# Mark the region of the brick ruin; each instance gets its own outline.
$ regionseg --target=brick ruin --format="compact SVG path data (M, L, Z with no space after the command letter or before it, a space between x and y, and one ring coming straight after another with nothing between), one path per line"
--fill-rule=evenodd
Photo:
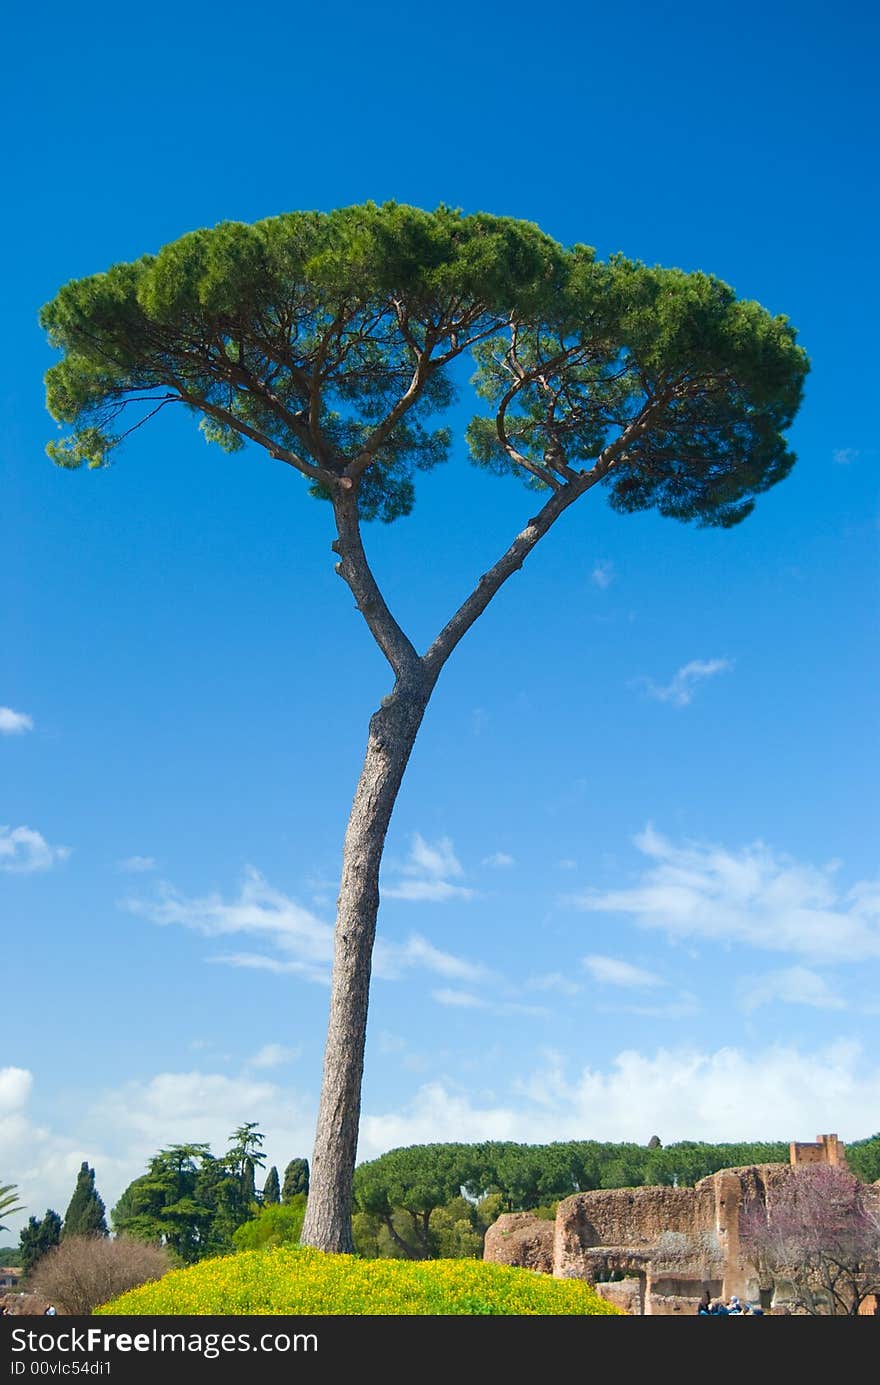
M810 1164L826 1164L846 1168L845 1147L836 1134L818 1135L815 1143L805 1143L791 1142L790 1147L790 1164L794 1166Z
M779 1307L740 1252L740 1224L743 1211L757 1200L772 1203L774 1188L790 1176L790 1167L814 1162L846 1166L844 1147L835 1135L819 1136L815 1144L790 1144L790 1164L764 1164L718 1171L686 1189L662 1186L604 1190L576 1194L559 1203L555 1222L541 1221L528 1213L503 1214L486 1233L484 1259L545 1271L557 1277L589 1279L603 1296L634 1315L694 1314L702 1292L727 1300L734 1294L769 1311ZM880 1188L876 1187L880 1212Z

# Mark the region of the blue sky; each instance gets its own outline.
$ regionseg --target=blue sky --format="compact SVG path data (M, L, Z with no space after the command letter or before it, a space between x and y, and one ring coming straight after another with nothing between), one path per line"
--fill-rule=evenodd
M372 708L389 687L386 669L332 567L330 517L289 471L253 451L226 457L181 419L140 431L107 472L64 474L49 463L41 376L52 360L35 315L63 282L150 250L197 226L376 199L530 218L561 241L716 274L795 323L813 366L792 438L799 464L739 529L701 532L651 515L618 517L595 492L571 511L500 595L445 669L417 744L389 834L370 1022L360 1157L424 1139L807 1139L831 1129L850 1141L880 1130L877 836L876 180L875 17L864 4L632 7L485 5L281 7L245 26L239 6L43 7L7 18L2 94L6 131L3 309L0 717L0 900L6 961L0 1079L0 1183L19 1183L29 1214L66 1206L80 1160L89 1159L108 1205L162 1144L207 1139L218 1152L235 1124L260 1121L271 1163L310 1154L326 1021L328 960L341 841ZM398 618L423 647L531 512L528 491L469 468L462 445L452 463L423 478L412 518L367 531L368 550Z

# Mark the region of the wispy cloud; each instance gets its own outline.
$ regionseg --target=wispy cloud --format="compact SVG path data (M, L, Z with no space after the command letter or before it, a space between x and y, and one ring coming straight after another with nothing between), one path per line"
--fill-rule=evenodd
M696 686L701 682L733 668L733 662L723 658L708 660L693 660L680 668L667 685L659 684L648 678L636 680L645 687L648 696L658 701L667 702L679 707L687 706L692 702Z
M444 880L402 880L393 885L383 885L382 893L385 897L415 902L441 902L451 899L470 900L474 895L474 890L468 887L454 885Z
M611 957L599 955L590 955L583 958L582 964L593 980L602 984L630 988L653 988L667 984L662 979L654 974L625 961Z
M39 832L24 826L12 829L3 825L0 829L0 870L10 873L25 874L48 870L71 855L71 848L64 846L52 847Z
M483 858L481 864L484 866L502 869L514 866L515 862L515 858L509 853L502 851L498 851Z
M484 1008L487 1003L484 999L472 993L450 988L440 988L432 991L432 998L441 1005L458 1008Z
M630 888L585 891L568 899L581 910L629 917L638 926L665 931L671 938L733 944L744 943L761 950L792 953L806 958L853 962L880 955L880 883L865 880L844 891L835 884L836 863L820 867L802 864L759 843L735 851L705 843L674 844L649 826L634 840L637 848L649 861L638 884Z
M541 991L556 992L563 995L572 996L579 993L583 987L560 972L553 972L529 978L526 984L529 989Z
M151 872L157 868L157 860L151 856L135 855L119 861L116 868L121 872L137 874Z
M6 706L0 706L0 735L17 735L33 729L34 723L32 717L25 713L18 712Z
M437 1003L448 1007L464 1009L479 1009L499 1015L545 1016L547 1012L546 1007L530 1005L512 1001L496 1001L489 997L451 988L440 988L432 991L432 997Z
M615 574L613 561L605 559L597 561L593 568L591 575L591 579L595 585L601 589L607 589L614 579Z
M631 1014L644 1018L675 1021L698 1013L702 1007L696 996L688 992L682 992L677 997L656 1003L604 1003L596 1008L601 1012L607 1014Z
M482 964L469 961L437 949L421 935L413 934L403 943L395 943L384 938L377 939L374 955L374 968L376 975L386 979L395 979L409 969L420 968L449 979L471 982L486 981L493 977L493 973Z
M187 897L165 881L151 898L129 897L120 901L121 907L160 926L179 925L210 938L249 937L268 951L241 948L212 955L208 961L234 967L302 977L312 982L328 983L333 954L333 926L287 895L271 886L258 871L249 867L237 898L226 900L217 892L201 897ZM374 975L391 981L417 969L447 978L470 982L488 980L494 974L481 964L441 951L417 933L400 942L382 936L377 942L374 955Z
M835 464L842 465L849 465L858 459L862 454L862 449L850 447L835 449L833 455L833 460Z
M301 1051L297 1048L287 1047L278 1043L268 1043L260 1048L246 1063L245 1067L263 1070L278 1067L296 1060L299 1056Z
M398 870L399 879L393 884L382 883L382 894L387 897L415 902L440 902L455 898L466 900L473 898L474 892L471 888L451 882L463 877L463 869L455 854L451 838L444 837L431 844L417 832L412 835L409 858Z
M313 980L325 980L333 953L333 931L330 925L286 895L270 886L258 871L249 867L237 899L227 901L217 892L201 897L188 897L164 882L154 898L127 898L121 902L126 909L161 926L179 925L211 938L249 934L272 946L280 956L259 960L251 953L228 954L217 959L234 966L261 967L271 970L298 972Z
M741 981L738 988L741 1003L748 1012L764 1005L778 1003L803 1005L815 1008L840 1010L847 1008L847 1003L832 991L823 977L814 971L802 966L797 966Z

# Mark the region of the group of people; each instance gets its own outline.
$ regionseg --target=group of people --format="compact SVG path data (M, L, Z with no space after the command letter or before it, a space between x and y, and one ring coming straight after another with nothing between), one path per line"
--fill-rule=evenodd
M723 1299L713 1299L707 1289L699 1301L697 1311L698 1315L763 1315L763 1309L757 1305L753 1306L742 1302L734 1293L726 1304Z

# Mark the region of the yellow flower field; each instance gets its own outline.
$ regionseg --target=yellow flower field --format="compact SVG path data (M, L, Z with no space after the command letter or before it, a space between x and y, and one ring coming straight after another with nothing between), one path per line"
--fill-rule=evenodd
M130 1291L95 1311L109 1315L620 1315L620 1310L601 1299L587 1283L575 1280L559 1280L543 1274L474 1260L397 1261L326 1254L311 1250L281 1246L265 1251L252 1251L210 1260L169 1273L161 1279Z

